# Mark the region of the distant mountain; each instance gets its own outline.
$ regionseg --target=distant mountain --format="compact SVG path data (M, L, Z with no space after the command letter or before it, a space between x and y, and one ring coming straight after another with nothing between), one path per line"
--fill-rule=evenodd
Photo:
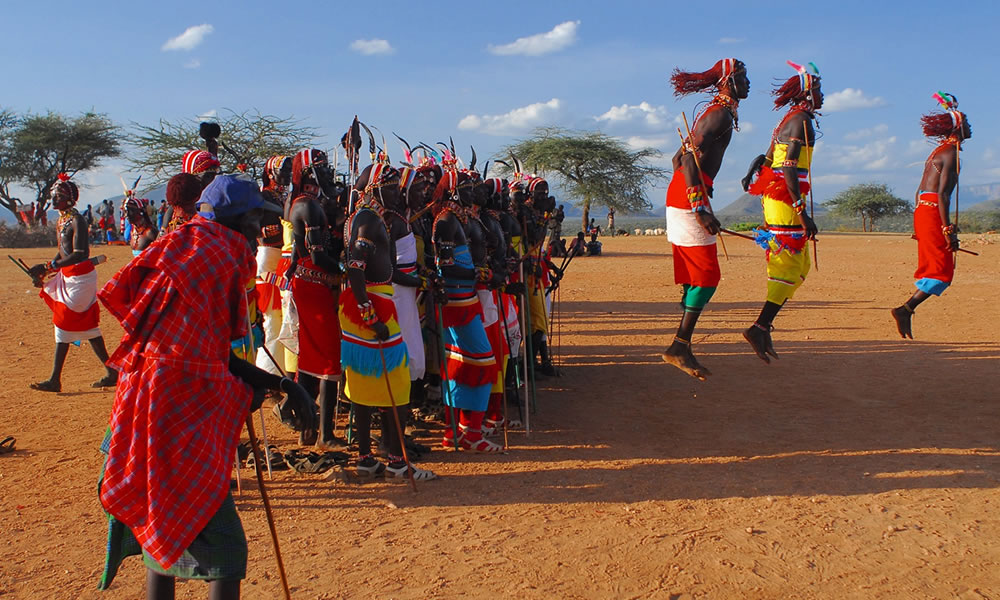
M961 210L987 211L1000 210L1000 183L985 184L966 186L960 186L959 191L960 206Z
M718 219L725 224L729 224L750 221L762 221L763 217L763 213L761 203L759 197L744 193L734 201L722 208L718 209L715 213ZM814 207L816 217L817 216L825 215L830 210L817 202Z

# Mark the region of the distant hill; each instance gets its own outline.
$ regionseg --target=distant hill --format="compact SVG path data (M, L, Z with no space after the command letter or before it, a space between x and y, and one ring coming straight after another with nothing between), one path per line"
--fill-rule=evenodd
M734 201L722 208L718 209L715 213L718 219L726 225L736 223L750 221L762 221L763 215L760 199L759 197L744 193ZM830 210L817 202L814 207L816 216L821 216L827 214Z
M967 186L960 186L959 191L960 206L961 210L988 211L1000 210L1000 183L987 184Z

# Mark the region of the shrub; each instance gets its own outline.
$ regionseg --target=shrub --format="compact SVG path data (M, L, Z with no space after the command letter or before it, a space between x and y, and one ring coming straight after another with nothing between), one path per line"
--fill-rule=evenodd
M0 247L7 248L27 248L50 247L55 245L55 230L53 226L43 227L45 228L37 227L29 229L16 225L12 226L5 223L0 223Z

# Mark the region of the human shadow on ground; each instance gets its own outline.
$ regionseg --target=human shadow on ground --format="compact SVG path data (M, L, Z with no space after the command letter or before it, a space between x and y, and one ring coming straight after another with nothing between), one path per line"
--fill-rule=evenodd
M767 366L737 343L706 344L703 360L716 374L707 382L697 382L660 361L655 345L632 346L611 354L606 346L575 346L565 351L564 377L539 379L538 411L533 417L533 433L511 432L512 451L503 457L434 452L431 457L445 474L450 463L483 463L482 471L422 484L424 492L410 497L402 487L385 487L394 502L414 506L446 506L468 504L469 492L483 505L520 503L627 502L769 496L809 496L876 494L896 490L1000 487L1000 456L995 437L1000 411L993 398L1000 383L1000 343L780 341L781 360ZM383 493L381 489L334 484L330 499ZM283 489L288 502L312 493L306 487Z

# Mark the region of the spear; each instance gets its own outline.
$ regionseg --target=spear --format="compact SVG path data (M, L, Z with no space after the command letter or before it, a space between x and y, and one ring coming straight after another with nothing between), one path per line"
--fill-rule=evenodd
M697 154L697 149L694 148L693 139L689 125L686 117L686 113L682 113L683 118L688 141L690 141L691 147L691 153L694 160L697 172L699 185L702 189L705 199L709 206L711 212L711 207L709 195L703 179L703 174ZM728 251L723 237L720 235L718 239L722 247L726 259L729 260ZM681 138L683 148L685 140L678 127L678 133Z
M811 169L813 156L814 155L810 154L810 167L807 173L809 188L809 204L810 218L814 220L814 198L812 186ZM818 272L818 259L817 242L814 236L812 240L813 256L813 265ZM805 148L809 149L809 145L808 120L803 122Z

